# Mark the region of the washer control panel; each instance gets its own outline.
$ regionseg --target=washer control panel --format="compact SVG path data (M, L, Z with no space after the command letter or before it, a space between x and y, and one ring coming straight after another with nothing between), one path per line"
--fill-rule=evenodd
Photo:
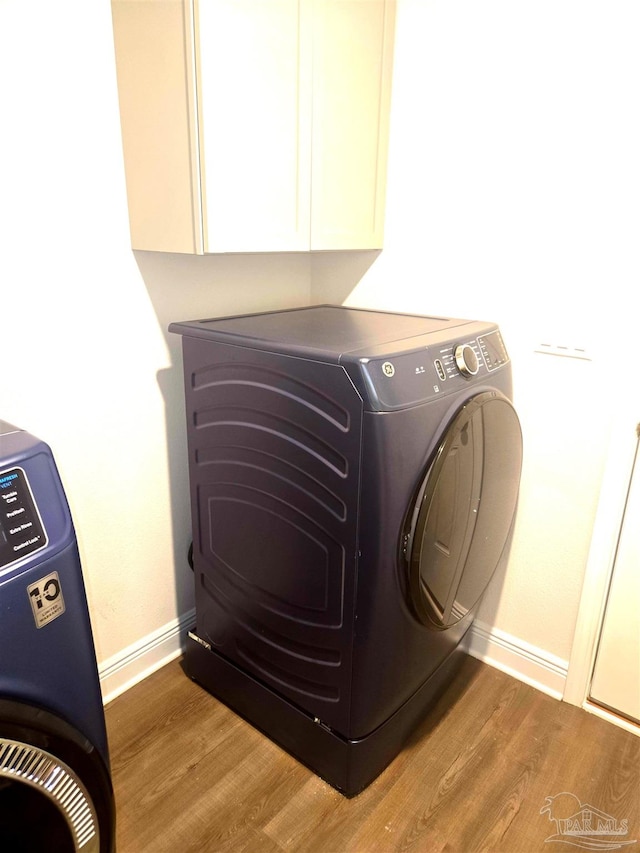
M378 359L363 359L361 363L368 385L378 399L381 410L390 410L423 402L456 390L471 380L481 381L508 362L509 358L499 329L474 338L445 343Z
M0 472L0 569L3 569L15 562L45 547L48 541L25 471L18 466Z

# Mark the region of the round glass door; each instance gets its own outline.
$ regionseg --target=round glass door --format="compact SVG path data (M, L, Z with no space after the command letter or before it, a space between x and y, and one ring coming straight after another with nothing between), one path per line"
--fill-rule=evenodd
M451 421L420 486L403 532L403 551L406 559L411 600L417 616L425 624L440 631L453 626L478 604L497 567L508 538L516 508L522 461L522 437L518 417L510 401L498 391L483 392L466 402Z
M53 713L35 706L10 699L0 698L0 849L17 853L112 853L115 849L115 808L109 772L97 749L76 729Z

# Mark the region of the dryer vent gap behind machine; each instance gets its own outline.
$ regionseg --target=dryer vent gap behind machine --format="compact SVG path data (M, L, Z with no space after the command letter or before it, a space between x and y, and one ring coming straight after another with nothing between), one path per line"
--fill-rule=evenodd
M36 436L0 420L0 849L9 853L112 853L114 847L115 810L109 768L109 759L104 713L83 578L74 527L51 449Z
M521 428L511 401L511 366L499 329L492 323L322 306L236 317L175 323L169 327L183 338L197 624L189 635L184 667L191 677L348 797L360 792L392 760L434 699L443 693L461 656L461 643L508 540L517 500L522 454Z

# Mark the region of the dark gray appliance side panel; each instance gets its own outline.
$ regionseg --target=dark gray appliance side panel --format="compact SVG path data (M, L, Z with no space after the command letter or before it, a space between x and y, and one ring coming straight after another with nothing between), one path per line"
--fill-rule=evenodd
M186 337L183 341L196 589L197 634L212 647L334 729L345 731L349 715L363 403L342 366Z

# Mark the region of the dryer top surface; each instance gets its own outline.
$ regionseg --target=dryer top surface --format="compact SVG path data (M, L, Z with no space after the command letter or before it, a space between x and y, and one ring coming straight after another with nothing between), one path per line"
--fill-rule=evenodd
M421 404L438 397L460 392L469 394L469 383L478 386L505 372L509 359L497 325L489 322L403 314L326 305L233 317L174 323L168 329L189 338L248 351L260 351L311 361L342 365L364 402L367 409L373 411L392 411ZM471 368L460 362L460 351L469 353ZM504 391L510 394L510 377L503 375Z
M193 337L201 337L237 345L301 355L322 356L326 359L340 361L417 349L425 346L433 336L453 338L466 333L462 328L474 323L468 320L413 315L328 305L310 307L216 319L189 321L170 324L170 331Z

